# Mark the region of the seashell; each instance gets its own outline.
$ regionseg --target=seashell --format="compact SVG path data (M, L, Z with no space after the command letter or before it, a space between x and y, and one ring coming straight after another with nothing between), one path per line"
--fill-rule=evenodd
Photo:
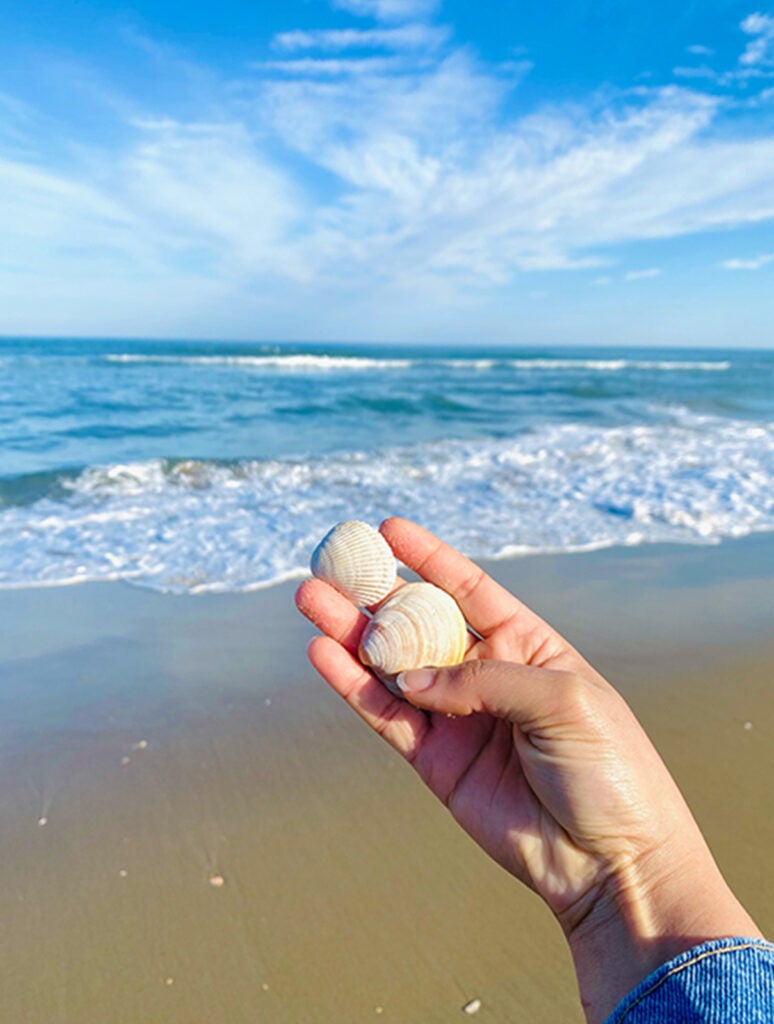
M338 524L329 531L312 554L311 569L313 575L330 583L358 605L369 606L383 599L394 587L397 579L395 558L385 539L376 529L358 520L350 520Z
M467 645L468 635L463 615L453 598L440 588L425 582L405 584L383 603L366 626L359 648L359 659L374 671L393 693L400 694L395 682L397 674L410 669L425 667L439 667L457 664L463 660Z

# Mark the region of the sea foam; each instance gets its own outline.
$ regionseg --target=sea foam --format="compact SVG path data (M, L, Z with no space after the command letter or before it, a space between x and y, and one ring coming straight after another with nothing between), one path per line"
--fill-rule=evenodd
M697 415L677 409L670 423L615 426L544 425L512 438L430 442L298 459L218 461L153 459L94 467L55 478L41 497L0 508L0 586L52 585L90 580L125 579L154 589L180 591L229 591L266 586L305 572L310 551L331 524L349 517L376 523L392 513L414 518L476 558L665 541L707 543L762 530L774 530L774 425Z
M725 360L673 360L550 358L535 357L513 358L382 358L360 356L299 354L243 355L182 355L158 353L114 353L101 356L106 363L123 364L218 367L238 367L312 373L336 371L400 370L423 365L463 370L484 371L497 370L503 367L526 371L553 371L574 370L606 373L632 370L637 371L686 371L713 372L730 370L731 363Z

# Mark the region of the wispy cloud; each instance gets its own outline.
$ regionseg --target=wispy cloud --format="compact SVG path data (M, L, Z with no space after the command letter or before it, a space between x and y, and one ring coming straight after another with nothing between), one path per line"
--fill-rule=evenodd
M703 79L716 81L721 77L718 72L706 65L700 65L698 66L676 66L673 70L674 75L679 78L690 79Z
M720 265L727 270L739 270L756 271L768 264L774 262L774 254L761 254L754 258L742 259L737 258L724 261Z
M4 147L7 154L14 152L17 157L24 153L27 134L36 119L34 110L29 105L6 93L0 91L0 146Z
M297 229L303 210L302 196L288 178L257 151L248 133L241 126L217 124L180 124L171 120L137 123L141 135L126 162L126 183L123 190L124 202L147 222L152 219L155 226L152 235L168 244L190 248L203 245L218 267L233 271L266 272L303 277L301 263L288 256L287 238Z
M627 272L624 277L624 281L631 282L652 279L660 276L662 272L660 268L649 268L645 269L632 271Z
M739 27L746 35L754 37L746 46L740 56L736 67L724 70L718 70L706 64L695 66L677 66L672 70L676 77L684 79L705 79L723 87L748 86L758 80L763 80L774 77L774 17L767 15L756 13L744 18ZM714 55L714 51L707 47L696 45L687 47L687 51L695 55L709 57Z
M372 17L382 21L404 21L419 20L429 16L435 12L440 5L440 0L333 0L333 6L359 16Z
M459 52L427 69L363 77L356 101L346 80L318 81L303 62L297 62L295 79L260 78L239 96L239 118L193 123L166 118L133 122L134 138L117 163L88 187L50 180L39 222L56 248L57 235L43 225L63 223L62 235L84 236L73 222L99 223L101 243L127 248L127 223L143 237L144 262L199 264L207 273L270 274L291 280L371 277L383 282L430 274L455 277L462 283L503 283L519 270L576 269L604 264L610 247L638 239L671 237L774 217L774 139L720 141L702 138L717 109L717 101L683 89L641 90L593 112L548 110L512 122L498 120L509 86ZM264 141L273 138L330 176L334 188L324 200L272 159ZM22 235L27 228L12 211L19 189L10 183L4 190L10 220ZM53 208L56 194L63 196L58 214ZM41 208L29 195L22 206Z
M391 28L368 29L302 30L290 31L277 34L272 41L273 48L288 52L304 50L340 51L350 49L435 50L448 40L450 32L447 27L414 23Z
M34 116L34 110L30 105L4 92L0 91L0 114L14 121L21 122L29 122Z
M255 104L269 114L284 143L332 173L346 188L341 201L320 210L327 250L397 273L419 265L438 273L480 276L482 280L505 281L515 270L568 269L600 265L609 246L645 238L666 238L764 219L774 214L774 190L769 163L774 157L774 139L714 140L706 136L720 101L685 89L640 90L598 110L545 111L507 124L498 123L498 110L507 93L505 85L459 53L422 74L368 81L354 106L347 88L333 84L323 89L306 81L262 83Z
M774 78L774 68L768 69L761 67L754 67L736 68L732 70L720 72L706 65L692 67L677 66L672 71L677 78L690 79L704 79L724 88L741 86L746 89L750 84Z
M758 13L753 13L742 22L741 27L745 33L754 37L748 44L740 59L741 63L745 65L774 65L774 17Z
M103 252L107 249L132 257L137 253L132 230L136 225L129 211L97 187L18 161L0 160L0 220L4 225L6 240L12 242L9 250L20 265L36 261L36 257L60 247L70 250L77 247L87 251L91 248ZM40 247L47 242L50 249Z
M144 49L160 80L165 68L186 101L115 105L109 145L85 144L74 127L58 122L59 140L29 105L0 94L0 136L12 129L15 141L0 162L0 213L7 256L0 274L0 330L11 330L8 309L29 315L42 282L63 308L104 309L111 295L129 322L152 305L158 316L199 316L206 303L260 311L262 326L305 305L331 331L367 305L418 316L429 302L451 310L508 287L519 274L601 268L592 284L645 280L661 274L657 266L606 274L627 244L676 238L774 220L774 132L725 130L726 102L701 86L604 90L563 105L519 106L519 85L531 65L488 65L441 30L415 21L436 5L347 0L351 9L397 26L287 32L274 38L276 60L262 62L238 79L224 81L213 71L151 42ZM769 255L723 263L727 269L757 269L772 259ZM67 155L57 163L48 158L50 148ZM748 61L743 72L767 70ZM752 99L767 92L751 84Z
M383 76L408 69L405 61L396 57L368 57L348 59L336 58L304 58L257 62L251 65L252 69L260 72L273 71L286 76L299 78L374 76Z

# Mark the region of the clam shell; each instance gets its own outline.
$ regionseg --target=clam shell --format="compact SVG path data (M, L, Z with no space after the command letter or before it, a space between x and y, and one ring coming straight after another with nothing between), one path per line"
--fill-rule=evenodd
M311 569L313 575L330 583L358 605L369 606L383 599L393 588L397 579L395 558L385 539L376 529L358 520L350 520L338 524L329 531L312 554Z
M468 635L464 618L454 599L444 591L426 582L405 584L383 603L366 626L359 648L359 657L393 692L400 693L394 681L398 674L409 669L425 667L439 667L457 664L463 660L467 645Z

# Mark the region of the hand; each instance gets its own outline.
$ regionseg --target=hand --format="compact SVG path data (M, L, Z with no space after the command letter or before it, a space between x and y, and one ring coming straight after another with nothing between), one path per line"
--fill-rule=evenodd
M462 667L408 672L402 680L406 701L394 697L356 658L357 644L368 619L345 598L319 579L305 582L297 593L298 608L327 635L314 639L308 650L313 665L359 714L414 766L425 783L447 806L458 822L497 862L540 894L557 916L571 945L588 1020L602 1020L628 990L664 960L703 939L740 934L760 934L722 880L698 829L673 780L623 699L561 636L471 562L421 528L405 520L390 519L380 528L400 562L454 596L475 633Z

